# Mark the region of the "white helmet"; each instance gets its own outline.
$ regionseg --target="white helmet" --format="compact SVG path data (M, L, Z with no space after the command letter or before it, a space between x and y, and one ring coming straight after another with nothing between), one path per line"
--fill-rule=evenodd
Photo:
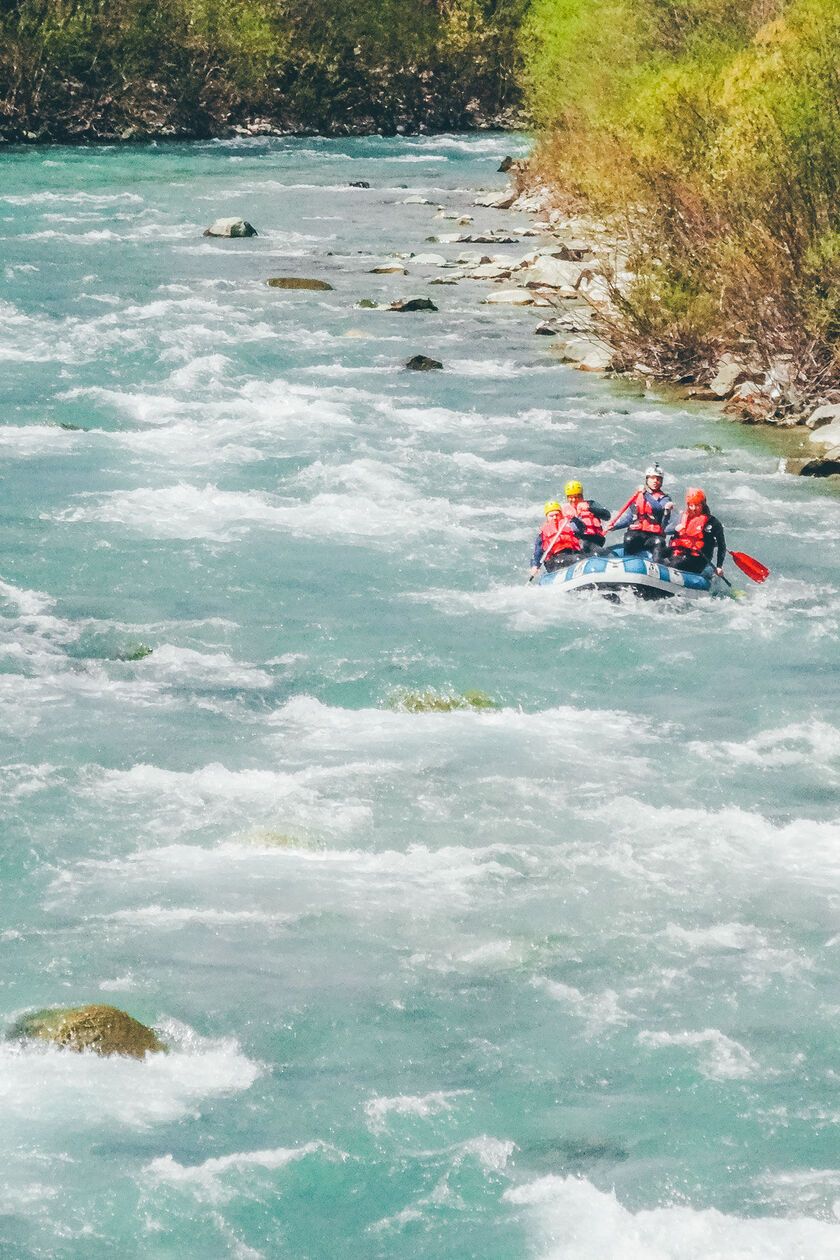
M645 478L654 477L664 480L664 472L657 462L645 469Z

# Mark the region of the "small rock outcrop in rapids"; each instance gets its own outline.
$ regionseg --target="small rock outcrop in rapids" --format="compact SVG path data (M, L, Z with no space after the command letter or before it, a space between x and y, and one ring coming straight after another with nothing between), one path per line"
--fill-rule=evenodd
M141 1059L148 1053L165 1052L166 1047L152 1030L121 1010L112 1006L95 1004L72 1009L62 1008L43 1009L23 1016L10 1031L10 1037L16 1039L38 1039L78 1052L89 1050L103 1056L120 1055Z

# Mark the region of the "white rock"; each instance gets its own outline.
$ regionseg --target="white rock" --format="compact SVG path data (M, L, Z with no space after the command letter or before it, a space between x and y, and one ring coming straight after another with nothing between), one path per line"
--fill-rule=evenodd
M562 289L576 288L580 285L582 277L587 268L581 263L567 261L545 256L539 256L528 267L524 275L529 285Z
M498 304L520 306L526 306L544 304L538 301L533 292L522 288L501 290L487 295L483 300L485 304Z
M751 371L751 367L745 360L727 352L718 360L716 376L709 382L709 387L719 398L724 398L730 395L738 382L738 378Z
M501 192L495 192L479 195L474 201L473 205L504 210L511 207L516 199L516 192L509 188Z
M431 253L414 255L410 260L411 263L417 265L442 267L447 265L447 259L442 255Z
M204 231L203 235L211 237L238 238L246 238L258 235L256 229L248 222L239 218L225 218L217 220Z
M387 261L370 269L370 274L399 274L404 275L408 273L401 262Z
M840 414L829 423L819 428L809 435L810 442L824 445L828 447L833 447L840 444ZM820 408L821 412L826 408Z
M816 409L805 421L806 427L817 430L824 429L825 426L829 426L836 421L840 422L840 404L824 404Z
M411 194L402 200L401 204L408 205L433 205L433 202L419 194Z
M468 273L468 278L480 280L509 278L511 275L511 270L509 266L498 262L492 262L484 264L480 264Z
M591 371L603 371L611 367L613 359L613 352L607 344L596 338L581 336L570 340L564 344L562 357L564 361L574 363L580 370Z

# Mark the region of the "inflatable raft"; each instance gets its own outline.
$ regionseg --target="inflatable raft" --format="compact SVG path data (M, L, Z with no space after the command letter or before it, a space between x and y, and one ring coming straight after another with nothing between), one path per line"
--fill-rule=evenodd
M718 579L685 572L655 561L645 552L626 557L619 546L602 555L584 557L556 570L542 574L539 585L553 585L567 591L597 591L614 600L623 590L647 599L675 597L694 598L723 594L723 589Z

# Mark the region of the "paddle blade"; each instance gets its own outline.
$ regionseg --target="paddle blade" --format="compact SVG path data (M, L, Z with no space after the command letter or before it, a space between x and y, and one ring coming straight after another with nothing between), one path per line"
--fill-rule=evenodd
M730 551L729 555L738 568L756 583L763 583L770 574L770 569L759 561L745 553Z

